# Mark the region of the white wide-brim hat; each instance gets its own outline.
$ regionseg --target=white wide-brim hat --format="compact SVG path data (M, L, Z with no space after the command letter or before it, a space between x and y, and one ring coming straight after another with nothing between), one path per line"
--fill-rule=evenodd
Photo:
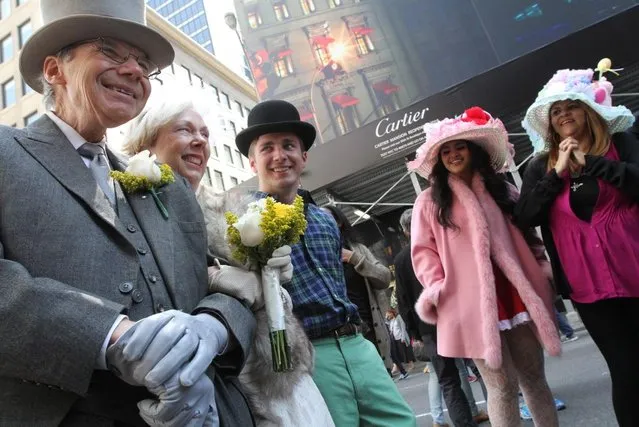
M426 142L417 149L416 159L408 163L408 169L414 171L429 180L433 169L438 160L441 146L449 141L460 140L470 141L485 150L490 158L491 165L496 172L502 172L506 170L512 153L512 147L508 140L508 135L503 123L479 107L472 107L464 112L461 116L454 118L449 118L425 124Z
M530 139L536 152L545 150L551 139L550 130L550 109L555 102L569 100L577 100L586 104L602 117L607 124L610 134L624 131L631 127L634 122L635 118L631 111L624 106L612 106L611 97L613 86L606 78L601 76L602 72L610 71L610 61L606 58L599 62L597 70L587 69L576 70L566 69L557 71L540 92L535 101L528 109L522 124ZM595 70L600 72L599 80L593 80ZM604 68L603 64L608 64Z
M170 42L156 31L146 26L145 14L146 6L144 0L40 0L43 26L30 37L22 49L19 66L22 77L27 84L39 93L43 91L41 77L45 58L50 55L54 55L63 48L75 43L102 37L109 37L120 40L143 51L149 59L161 69L172 64L175 54Z

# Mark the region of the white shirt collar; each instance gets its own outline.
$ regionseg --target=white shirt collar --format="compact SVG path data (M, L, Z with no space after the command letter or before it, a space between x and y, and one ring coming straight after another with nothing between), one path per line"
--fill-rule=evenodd
M72 127L60 118L52 111L47 111L45 114L55 123L70 142L76 150L84 144L88 142ZM103 149L106 149L106 145L104 139L98 143Z

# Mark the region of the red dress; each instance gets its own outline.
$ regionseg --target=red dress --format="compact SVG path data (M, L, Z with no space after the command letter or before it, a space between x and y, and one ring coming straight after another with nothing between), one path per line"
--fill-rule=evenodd
M511 329L515 327L531 320L526 308L522 300L517 291L493 260L492 264L495 280L498 310L499 327L500 331Z

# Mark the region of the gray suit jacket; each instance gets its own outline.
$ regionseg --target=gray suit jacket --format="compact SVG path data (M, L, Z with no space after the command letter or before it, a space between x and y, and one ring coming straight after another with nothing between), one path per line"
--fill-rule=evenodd
M80 157L56 125L48 117L44 116L24 130L0 126L0 425L54 426L59 424L76 400L87 393L101 346L117 316L131 308L131 296L119 291L119 284L139 281L140 264L136 248L130 240L131 227L121 223ZM189 312L208 311L227 324L234 342L239 343L235 350L216 361L218 373L236 374L240 371L251 344L255 322L250 310L233 298L221 294L207 295L206 250L207 246L203 216L192 192L183 178L177 176L176 182L162 188L162 199L169 212L169 221L162 218L152 198L118 192L119 204L129 202L158 266L173 307ZM109 157L114 169L123 170L126 164L110 152ZM154 314L152 309L138 317Z

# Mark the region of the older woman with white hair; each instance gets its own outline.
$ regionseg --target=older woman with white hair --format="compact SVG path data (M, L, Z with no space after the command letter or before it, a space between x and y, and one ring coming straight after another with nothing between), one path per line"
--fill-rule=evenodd
M190 100L177 100L173 98L153 105L133 122L122 151L132 156L146 149L156 155L159 162L166 163L189 181L203 210L208 235L209 281L209 291L223 293L244 301L254 312L258 325L251 351L239 378L258 427L292 426L319 427L335 426L326 405L311 376L314 359L313 348L300 323L293 314L290 298L284 289L287 337L294 365L291 372L273 373L269 331L262 292L261 279L258 273L250 271L232 259L231 250L225 239L227 225L223 216L226 211L240 211L252 199L252 195L236 192L223 194L215 193L211 187L200 184L210 155L209 130L203 118L203 109ZM280 267L280 280L284 284L292 279L293 269L290 256L291 248L285 245L274 252L269 264Z
M147 149L157 156L158 161L168 164L175 171L187 179L195 192L205 172L210 153L209 137L210 133L203 117L202 110L192 100L169 100L154 104L137 118L131 126L123 151L127 154L133 155Z

